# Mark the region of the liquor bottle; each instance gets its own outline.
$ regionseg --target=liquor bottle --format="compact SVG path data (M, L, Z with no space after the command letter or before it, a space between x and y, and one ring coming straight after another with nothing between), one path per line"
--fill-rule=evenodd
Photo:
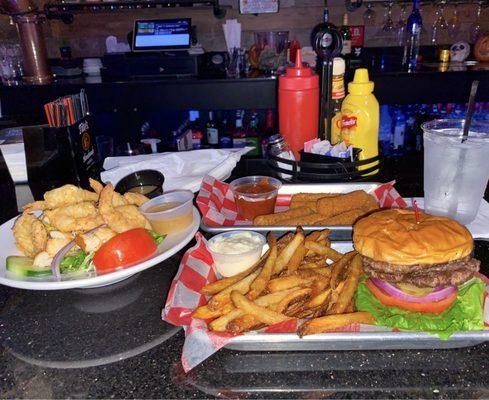
M228 118L225 116L222 121L221 128L220 130L221 134L219 138L219 144L220 148L232 148L233 146L233 139L232 137L231 130L228 124Z
M379 141L380 147L384 156L387 156L391 154L390 141L391 143L392 119L392 115L387 105L380 106L379 129Z
M403 111L406 119L406 126L404 142L404 147L406 152L409 153L415 151L416 147L416 125L415 127L416 120L415 116L416 112L416 109L414 105L408 105L403 107Z
M406 32L407 37L404 52L403 64L410 72L416 69L419 52L421 30L422 28L422 18L419 9L419 0L413 0L413 9L407 21Z
M203 133L200 127L199 118L199 111L191 110L189 113L189 120L190 126L189 126L192 131L192 139L193 149L199 149L203 147L205 142Z
M256 110L252 110L250 119L246 133L246 145L255 148L246 154L252 156L261 156L261 143L258 126L259 121L258 116Z
M265 129L262 135L262 139L261 143L262 149L262 157L266 157L267 154L268 144L271 136L275 135L277 133L275 127L275 121L274 114L272 109L268 109L266 112Z
M237 110L236 115L235 128L233 134L233 147L236 148L242 148L246 147L246 133L244 129L243 128L243 117L244 111L240 110Z
M214 120L213 112L209 110L209 119L206 126L206 130L207 142L210 146L215 148L219 146L219 131L218 126Z
M391 147L395 156L403 155L404 151L404 147L406 126L406 118L403 113L400 106L396 106L392 122Z
M348 65L351 57L351 36L350 29L348 23L348 15L346 12L343 16L343 24L340 29L341 36L343 41L342 49L341 53L345 60Z
M345 61L340 57L335 57L333 61L332 91L331 97L333 102L333 117L331 121L331 144L338 144L341 140L342 118L341 108L342 102L345 97L345 87L344 83L345 65Z

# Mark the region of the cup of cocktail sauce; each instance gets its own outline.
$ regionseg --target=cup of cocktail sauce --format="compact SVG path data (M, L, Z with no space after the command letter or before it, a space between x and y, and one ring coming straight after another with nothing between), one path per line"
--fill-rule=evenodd
M272 214L274 211L278 191L282 185L281 181L272 177L262 176L250 176L237 179L230 183L230 187L234 195L239 215L248 220L252 220L259 215Z

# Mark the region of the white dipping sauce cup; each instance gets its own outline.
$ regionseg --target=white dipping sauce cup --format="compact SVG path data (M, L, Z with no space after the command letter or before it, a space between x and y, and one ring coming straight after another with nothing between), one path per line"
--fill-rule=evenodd
M237 231L224 232L213 237L208 241L208 248L213 258L215 266L219 273L224 277L232 276L244 271L250 267L260 259L264 245L266 241L265 237L257 232L237 230ZM228 238L243 234L250 234L259 240L256 246L248 251L231 253L222 251L223 252L217 251L212 249L214 243L221 238Z

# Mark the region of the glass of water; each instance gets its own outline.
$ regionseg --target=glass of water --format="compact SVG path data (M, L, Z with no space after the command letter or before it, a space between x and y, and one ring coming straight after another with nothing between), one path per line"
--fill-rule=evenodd
M429 214L448 216L453 218L463 224L468 224L475 219L489 179L489 122L472 121L467 140L462 143L464 120L434 120L422 124L424 135L424 199L425 209Z

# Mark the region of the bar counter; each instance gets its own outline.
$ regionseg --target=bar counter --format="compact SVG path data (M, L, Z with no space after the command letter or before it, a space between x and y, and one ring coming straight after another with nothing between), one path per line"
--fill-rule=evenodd
M118 284L98 289L44 292L16 290L2 286L0 290L2 309L0 368L3 372L0 388L3 398L199 398L215 397L246 398L319 398L323 397L354 398L485 398L489 396L488 343L469 348L446 350L343 351L335 352L239 352L223 349L187 374L183 372L180 362L181 349L184 338L183 331L160 320L160 314L171 279L178 268L180 254L159 265ZM476 256L489 260L489 242L478 242Z
M3 398L110 398L320 398L324 397L345 398L487 398L489 394L489 342L474 347L448 350L334 351L316 352L240 352L223 349L187 374L183 372L180 361L184 336L183 331L162 321L161 313L171 281L178 267L183 251L163 263L117 284L95 289L55 291L26 291L0 286L0 341L1 345L0 368L2 375L0 390ZM406 159L390 166L385 179L397 178L399 191L406 197L419 195L422 189L419 163ZM482 273L489 274L489 241L476 241L475 257L483 260ZM252 165L243 165L244 170Z

